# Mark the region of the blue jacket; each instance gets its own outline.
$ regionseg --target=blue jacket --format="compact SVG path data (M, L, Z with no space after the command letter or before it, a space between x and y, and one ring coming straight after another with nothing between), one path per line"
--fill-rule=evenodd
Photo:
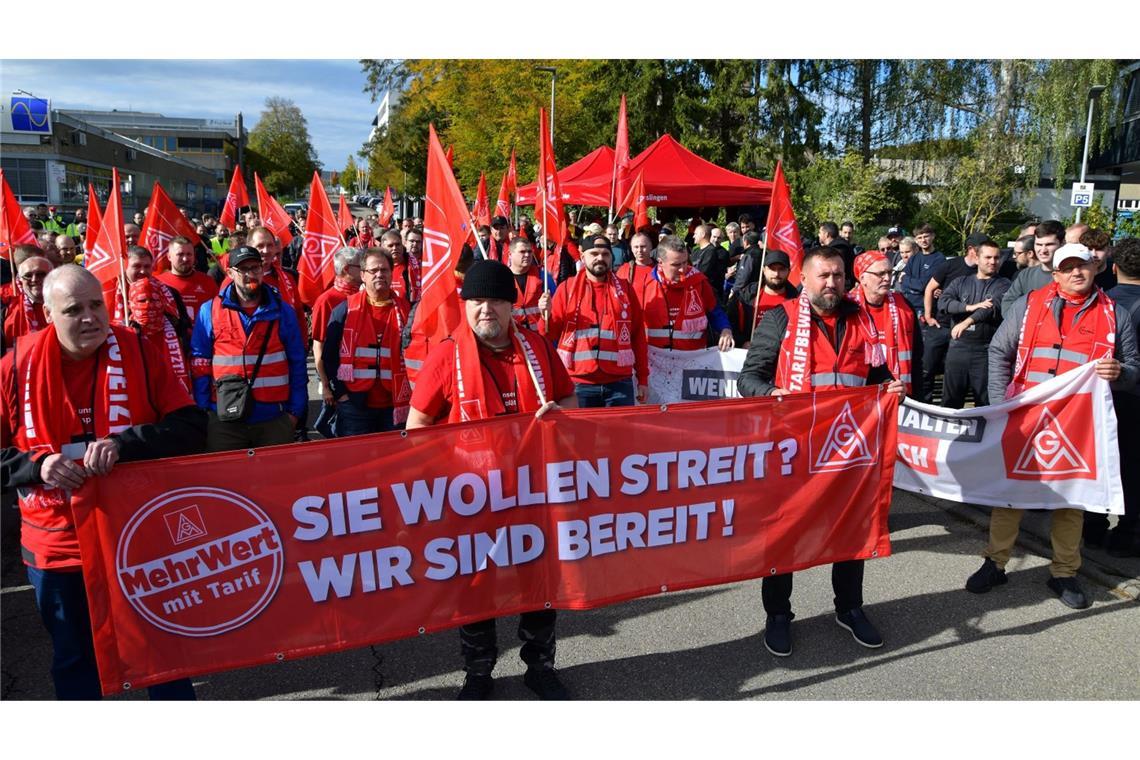
M280 295L272 286L263 286L262 302L252 316L247 316L234 298L234 286L231 282L217 297L222 299L222 306L237 311L244 331L248 336L254 322L268 322L279 321L279 336L285 347L289 368L290 397L288 404L255 402L247 423L258 423L277 418L284 410L299 418L305 413L308 400L306 349L293 308L284 308ZM212 319L213 299L200 305L191 340L192 360L206 360L212 363L214 342ZM212 372L194 377L194 398L199 407L217 411L211 392L213 384Z

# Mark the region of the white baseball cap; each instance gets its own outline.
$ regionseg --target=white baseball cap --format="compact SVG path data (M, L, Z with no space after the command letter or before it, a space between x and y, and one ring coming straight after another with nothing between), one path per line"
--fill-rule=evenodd
M1052 268L1057 269L1067 259L1075 258L1087 262L1092 259L1091 251L1084 245L1077 243L1068 243L1058 248L1054 253L1052 261Z

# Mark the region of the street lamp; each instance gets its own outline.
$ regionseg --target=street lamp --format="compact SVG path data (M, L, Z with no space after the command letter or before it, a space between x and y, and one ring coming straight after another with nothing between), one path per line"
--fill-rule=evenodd
M1093 110L1095 102L1105 90L1107 86L1097 85L1090 87L1087 94L1088 108L1088 114L1083 153L1080 181L1083 184L1086 178L1087 165L1089 148L1089 140L1092 126ZM1080 223L1083 208L1078 205L1076 213L1075 222Z
M550 136L552 147L554 140L554 118L555 96L556 68L545 66L536 66L535 70L547 72L551 74L551 95L550 118Z

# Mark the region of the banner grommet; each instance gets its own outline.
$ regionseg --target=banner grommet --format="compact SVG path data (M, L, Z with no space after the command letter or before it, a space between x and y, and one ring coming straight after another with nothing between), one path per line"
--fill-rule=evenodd
M874 557L878 557L878 553L877 550L873 550L871 556Z
M402 430L401 429L400 434L402 438L407 438L408 434L408 430Z
M550 605L552 604L548 601L544 603L544 609L550 609L552 605Z
M773 567L774 568L770 568L770 575L774 575L773 576L777 574L777 569Z
M418 634L423 635L426 633L426 628L422 626L418 628Z
M129 682L124 682L122 686L122 687L124 691L129 691L133 685Z
M279 662L280 662L284 661L285 657L286 656L282 653L278 652L279 653L275 653L275 659Z
M247 457L251 458L255 456L255 450L251 448L252 449L247 449L247 453L246 451Z
M666 590L668 590L666 585L662 585L659 590L663 593L668 591Z
M668 405L666 404L661 404L660 407L660 411L663 412L667 412L668 410Z

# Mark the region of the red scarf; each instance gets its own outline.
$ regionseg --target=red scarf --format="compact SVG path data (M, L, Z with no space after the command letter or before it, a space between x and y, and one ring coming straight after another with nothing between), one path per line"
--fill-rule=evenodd
M477 339L465 321L452 337L454 344L455 381L454 386L455 401L451 406L448 422L458 422L484 419L504 414L507 410L499 394L487 395ZM512 367L517 395L516 406L519 412L537 411L549 397L546 374L533 349L531 340L511 322L511 332L516 352Z
M689 265L677 282L667 280L659 265L656 278L651 274L646 278L642 301L643 315L647 328L669 327L680 333L702 333L702 341L708 326L708 320L702 297L701 283L707 279L694 267ZM682 294L674 316L669 296L678 292Z
M789 323L785 343L790 339L792 348L791 352L782 352L777 368L777 386L793 392L808 392L812 390L812 376L814 339L812 335L812 309L809 295L804 291L795 301L795 320ZM882 365L881 346L869 337L864 342L865 361L872 366ZM855 338L850 331L862 329L862 320L849 320L845 329L844 342ZM836 332L844 318L837 310ZM836 351L842 358L843 346L842 341Z
M908 335L903 332L897 298L902 296L893 292L888 292L885 301L891 324L891 329L887 335L880 335L873 316L870 312L861 286L857 284L855 288L848 293L848 297L860 305L864 327L873 346L872 355L875 365L886 363L893 376L901 380L904 373L899 358L899 351L909 352L913 349Z
M192 392L187 360L180 340L174 326L179 317L176 303L168 288L154 277L147 277L130 284L128 296L131 307L132 322L137 324L139 332L148 340L160 346L162 352L168 359L171 367L188 392Z
M1007 399L1025 390L1031 349L1035 346L1042 324L1047 320L1055 320L1053 309L1054 299L1059 298L1073 304L1073 299L1062 294L1056 281L1047 286L1032 292L1027 296L1026 308L1020 328L1016 360L1012 378L1006 394ZM1093 340L1108 345L1108 351L1102 356L1092 356L1093 359L1111 358L1116 334L1115 301L1097 285L1089 298L1098 301L1089 307L1088 322L1081 323L1093 330Z
M350 297L361 291L361 286L339 278L335 278L333 284L334 290L345 295L345 296Z
M297 296L295 287L287 273L285 273L278 261L274 266L272 271L276 280L275 284L281 296L283 301L296 311L297 309ZM303 321L301 326L304 327Z
M17 287L19 304L14 304L15 308L11 308L10 312L11 316L6 318L12 329L4 331L13 338L20 337L44 328L46 322L42 303L33 303L23 287Z
M391 378L385 379L377 371L377 378L393 399L393 413L395 425L407 420L411 395L401 344L403 327L408 318L409 308L406 301L398 297L392 297L392 307L384 325L382 340L377 341L377 333L366 291L361 291L349 297L343 335L339 349L340 362L337 373L337 379L347 384L354 382L355 355L357 347L370 347L379 344L391 350L391 357L388 363L391 368Z

